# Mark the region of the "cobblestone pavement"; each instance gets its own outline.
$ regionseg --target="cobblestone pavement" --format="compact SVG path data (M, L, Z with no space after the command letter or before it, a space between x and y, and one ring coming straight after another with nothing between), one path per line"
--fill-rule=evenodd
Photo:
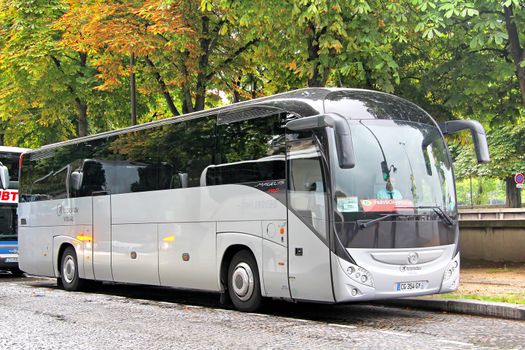
M525 322L427 312L370 305L333 305L297 304L273 301L268 302L262 314L247 314L220 307L217 295L161 288L126 285L102 285L94 292L66 292L56 287L55 281L50 279L24 278L16 279L0 275L0 349L190 349L313 348L329 349L350 348L427 349L461 349L486 348L525 349Z

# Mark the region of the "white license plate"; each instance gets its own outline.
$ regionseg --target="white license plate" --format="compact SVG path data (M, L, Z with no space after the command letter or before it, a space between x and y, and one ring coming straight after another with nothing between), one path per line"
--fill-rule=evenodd
M413 281L411 282L397 282L396 285L396 290L399 291L406 291L421 290L426 288L427 281Z
M14 257L10 258L6 258L5 261L7 263L18 263L18 257Z

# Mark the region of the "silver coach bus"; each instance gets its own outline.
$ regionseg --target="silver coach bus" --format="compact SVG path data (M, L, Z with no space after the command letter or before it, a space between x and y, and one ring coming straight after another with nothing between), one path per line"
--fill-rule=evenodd
M83 288L89 281L107 281L156 285L221 293L240 310L253 311L259 307L263 298L335 303L442 293L457 289L459 282L459 259L457 210L452 163L443 135L468 128L472 133L479 163L490 160L483 127L475 121L451 121L438 125L426 112L406 100L380 92L351 89L309 88L51 145L24 154L21 169L19 220L20 267L28 273L56 278L67 291Z

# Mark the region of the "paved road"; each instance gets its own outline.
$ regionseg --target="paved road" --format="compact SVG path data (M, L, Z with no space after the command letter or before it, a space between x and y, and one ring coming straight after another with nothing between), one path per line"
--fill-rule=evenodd
M370 305L330 305L296 304L274 301L268 303L263 314L247 314L220 307L217 295L129 285L102 285L95 293L66 292L57 288L54 279L14 278L0 274L0 349L118 349L243 348L334 348L443 349L500 348L509 349L525 349L525 322L427 312Z

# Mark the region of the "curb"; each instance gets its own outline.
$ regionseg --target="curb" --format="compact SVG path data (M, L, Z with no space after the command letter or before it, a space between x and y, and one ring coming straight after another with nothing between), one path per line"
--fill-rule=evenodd
M525 305L520 305L504 303L499 303L480 301L461 299L447 299L425 298L400 298L402 299L386 300L379 303L386 306L402 307L406 307L445 312L499 318L514 320L525 320Z

